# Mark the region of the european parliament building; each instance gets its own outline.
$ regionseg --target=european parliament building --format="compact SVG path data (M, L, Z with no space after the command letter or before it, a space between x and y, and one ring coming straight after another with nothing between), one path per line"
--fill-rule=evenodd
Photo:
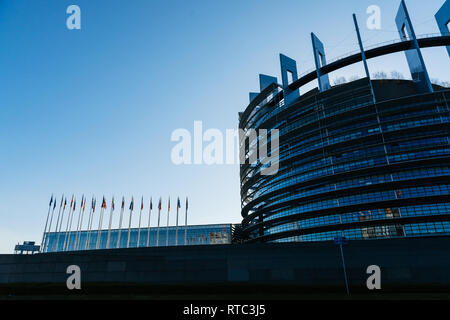
M261 175L262 162L242 164L240 170L241 181L242 229L247 242L296 242L332 240L338 236L356 240L441 235L450 235L450 88L431 84L421 52L422 48L446 46L450 56L450 34L448 28L450 5L448 0L435 17L443 34L416 36L405 4L402 0L396 19L400 37L398 41L369 50L364 49L355 15L354 20L361 51L327 64L324 45L315 34L311 34L316 70L298 78L296 61L284 55L280 55L282 83L278 84L277 78L260 74L260 93L250 93L250 104L239 116L239 127L245 131L264 129L271 131L276 128L279 133L279 172L274 175ZM411 80L371 80L367 60L389 54L403 51L411 71ZM354 63L363 63L366 73L366 78L331 87L328 74ZM314 80L318 81L319 87L301 95L298 88ZM241 139L241 145L246 143L246 152L250 153L247 139ZM444 68L449 69L448 61Z
M265 129L269 133L257 141L258 148L265 147L278 153L240 164L241 224L191 226L187 224L187 200L184 226L178 226L179 200L177 206L177 226L169 226L169 207L165 227L161 226L158 208L158 228L150 225L151 199L146 227L135 228L132 223L133 197L131 202L128 225L122 224L123 200L118 228L111 226L115 204L107 207L105 199L95 215L95 198L86 211L87 228L83 222L86 199L82 200L75 214L76 200L66 211L66 200L56 210L56 202L50 202L41 248L32 241L16 246L16 254L0 255L0 297L23 296L67 296L68 267L78 266L82 275L82 293L96 297L112 294L161 298L172 293L193 299L198 292L208 297L237 297L251 293L250 299L259 299L266 294L277 298L301 293L360 292L373 296L368 287L368 267L380 266L383 292L420 293L450 292L450 88L431 83L421 50L430 47L450 56L450 0L446 0L434 17L441 33L422 36L416 35L404 1L402 0L395 19L399 34L395 41L368 49L364 48L355 14L353 18L360 51L331 62L327 61L325 46L315 33L311 34L315 70L299 76L296 61L280 54L281 82L274 76L260 75L260 92L250 93L250 101L239 117L241 159L255 159L253 133ZM371 79L367 60L395 53L404 54L411 73L411 80ZM366 75L361 79L331 86L328 74L354 64L362 64ZM263 174L269 163L279 169L273 176ZM314 81L319 87L304 93L302 87ZM107 229L103 228L103 217L109 211L110 222ZM449 60L443 60L442 69L449 70ZM141 199L139 226L143 207Z

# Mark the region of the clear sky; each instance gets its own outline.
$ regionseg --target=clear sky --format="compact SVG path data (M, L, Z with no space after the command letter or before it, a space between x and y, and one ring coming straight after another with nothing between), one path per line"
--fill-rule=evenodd
M75 194L79 201L83 193L89 197L93 195L119 198L163 197L165 209L168 195L172 198L188 196L190 205L189 221L193 224L224 223L240 223L239 174L238 165L176 166L171 162L170 153L174 143L170 141L171 133L179 127L192 131L194 120L202 120L204 128L232 129L238 126L238 113L248 105L248 92L259 90L258 73L272 74L280 78L278 53L283 53L297 60L300 74L313 67L310 32L314 31L324 43L329 59L357 49L351 14L355 12L358 16L366 46L398 38L393 20L400 0L324 0L320 1L292 0L132 0L0 0L0 253L10 253L16 243L26 240L41 240L50 196L53 192L58 197ZM408 0L407 4L418 34L439 32L433 16L445 0ZM423 50L431 78L449 81L449 59L443 47ZM407 77L408 73L403 53L370 61L371 72L397 70ZM365 28L366 8L373 3L381 8L382 29L373 31ZM81 30L67 30L66 25L66 7L76 3L81 9ZM340 76L362 75L362 66L358 64L331 76L331 81Z

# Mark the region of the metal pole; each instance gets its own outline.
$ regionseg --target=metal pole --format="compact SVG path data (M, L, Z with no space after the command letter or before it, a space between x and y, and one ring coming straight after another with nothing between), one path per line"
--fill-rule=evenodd
M79 214L77 223L76 228L75 235L74 250L72 251L76 251L77 249L78 239L78 235L79 231L80 221L82 213L84 201L84 195L82 195L82 198L80 206Z
M69 222L70 224L72 214L74 211L73 207L71 206L68 213L67 219L66 230L64 238L63 246L61 251L65 251L65 248L68 234L69 230Z
M156 246L159 246L159 238L160 224L160 220L161 204L161 198L160 201L158 208L158 218L157 233Z
M58 251L59 242L60 234L62 227L63 220L65 211L65 207L66 207L67 202L65 199L65 201L61 217L60 224L58 229L59 229L57 233L57 238L55 251Z
M89 246L90 236L91 223L92 219L93 212L93 208L91 207L89 214L88 224L87 226L87 230L85 246L85 250L87 250ZM81 238L81 235L80 236Z
M57 231L59 223L60 216L63 205L64 200L64 196L63 194L61 201L59 210L58 215L57 221L55 227L55 239L53 239L53 243L51 247L52 252L53 250L53 248L56 242Z
M99 217L99 222L97 234L96 245L95 249L99 249L102 226L102 223L104 210L103 203L102 204L102 205Z
M118 236L116 247L117 248L119 248L120 247L121 231L123 217L124 207L124 196L122 200L122 205L121 207L119 223Z
M49 207L46 222L42 239L41 244L40 251L42 252L44 246L44 242L45 234L47 229L48 223L49 218L51 209L53 202L53 194L51 197L51 202L50 200Z
M79 246L79 245L81 237L82 226L85 209L86 198L85 198L82 204L81 220L79 216L79 218L78 229L77 227L76 245L75 250L77 250L78 252Z
M89 249L90 248L90 244L91 230L93 222L95 211L96 199L92 198L91 210L88 225L88 233L85 249Z
M128 231L127 248L129 248L130 238L131 227L132 215L134 203L133 199L132 197L132 201L130 207L129 225Z
M45 238L42 250L42 252L46 252L48 249L49 238L51 230L52 222L54 214L54 213L56 206L56 198L55 198L51 216L50 221L50 223L48 229L48 233L46 237Z
M151 246L150 245L150 232L151 220L152 204L152 197L150 200L149 215L148 224L147 241L147 247Z
M65 250L63 251L69 251L70 243L70 239L72 232L71 233L71 228L73 220L74 214L75 216L76 204L76 200L75 200L73 209L72 216L70 220L69 231L67 239L67 244L65 244ZM79 214L79 215L81 214L82 204L81 202L81 204Z
M186 196L186 200L185 217L185 230L184 241L184 245L187 245L187 223L188 219L187 221L188 205L188 199Z
M137 247L139 247L140 238L141 226L141 219L143 207L143 196L141 199L141 203L139 219L138 232Z
M168 204L168 208L167 221L166 238L166 246L168 246L169 242L169 222L170 206L170 198L169 196Z
M113 196L110 212L110 216L108 230L108 234L107 238L106 249L109 249L110 238L111 232L112 220L114 208L114 198Z
M178 243L178 226L179 210L179 197L177 200L177 206L176 223L176 227L175 244L177 247Z
M339 244L341 256L342 262L344 273L345 282L347 295L349 295L350 294L349 289L347 276L346 271L345 261L343 252L343 248L342 243Z
M62 251L66 251L66 247L68 240L69 235L70 237L70 231L73 219L73 215L75 214L76 206L76 197L74 200L72 209L69 211L68 220L68 227L66 227L66 232L64 240L63 249Z
M50 235L51 229L54 213L56 206L56 196L53 204L53 208L50 220L50 222L48 230L48 234L45 240L44 251L47 252L48 250L49 237Z

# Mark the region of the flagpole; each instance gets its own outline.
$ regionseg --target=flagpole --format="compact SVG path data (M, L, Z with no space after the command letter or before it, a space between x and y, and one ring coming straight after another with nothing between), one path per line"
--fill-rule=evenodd
M57 233L58 234L57 238L55 251L57 252L58 250L60 234L62 227L63 220L65 211L65 208L67 204L67 199L65 199L64 205L61 217L60 224L58 229L59 229Z
M112 222L112 218L114 209L114 198L113 196L112 201L110 213L110 218L109 222L108 233L107 240L106 249L109 249L110 238Z
M96 244L96 249L99 249L100 239L101 235L101 231L103 219L103 215L105 207L106 200L103 196L103 199L100 211L99 220L97 235Z
M55 210L56 206L56 197L55 197L53 205L52 214L51 213L50 223L48 229L48 234L44 241L45 242L44 244L43 251L41 252L46 252L48 249L49 238L50 236L52 223Z
M101 233L102 221L103 216L104 208L101 208L100 211L98 227L97 234L96 244L95 249L98 249L99 247Z
M73 211L74 211L73 206L74 202L74 198L72 196L71 206L70 206L67 218L66 230L64 238L63 246L61 251L65 251L66 242L69 229L69 225Z
M119 225L118 237L117 241L116 248L118 248L120 247L121 231L123 217L124 207L124 198L123 196L122 201L120 216Z
M186 196L186 200L185 217L185 232L184 241L184 245L187 245L187 221L188 205L188 199Z
M132 218L132 214L134 206L134 200L132 197L132 201L130 205L130 211L129 222L128 233L127 244L127 248L129 248L130 238L131 226Z
M90 214L88 224L88 231L87 238L85 246L85 249L88 250L90 246L90 242L91 232L92 225L95 212L95 208L96 200L93 198L92 198Z
M65 248L64 251L69 251L70 243L71 229L72 224L74 215L75 215L76 207L76 201L75 199L72 215L70 219L69 231L67 239L67 244L65 244ZM81 205L80 207L80 214L81 212Z
M82 204L81 221L79 216L79 221L77 229L76 242L76 250L77 252L79 248L79 244L81 239L82 226L85 209L86 198L84 198L84 200Z
M49 205L49 206L46 222L42 239L41 244L40 250L42 253L43 247L43 246L45 235L47 229L48 223L49 218L51 209L53 202L53 195L52 193L51 199Z
M177 206L176 223L176 228L175 243L176 247L178 244L178 226L179 210L179 206L180 200L179 202L179 198L178 196L177 202Z
M167 221L166 238L166 246L168 246L169 242L169 222L170 206L170 198L169 196L168 204L168 208Z
M161 207L161 203L162 199L160 198L158 206L158 218L157 233L157 237L156 246L159 246L159 239L160 223L160 217Z
M91 203L91 207L89 211L88 222L87 226L86 241L84 246L86 251L88 249L88 245L90 237L90 225L92 217L92 212L93 210L92 205ZM81 239L81 235L80 233L80 237Z
M137 246L138 248L139 246L140 239L141 225L141 219L143 207L143 196L141 199L141 203L139 219L138 233Z
M55 227L55 238L51 247L51 250L53 250L53 248L56 243L57 231L59 223L61 211L63 206L64 198L64 193L61 200L61 201L59 210L58 215L57 221Z
M150 245L150 232L151 220L152 204L152 197L150 200L149 213L148 226L147 243L147 247L151 246Z
M82 195L82 199L81 201L80 208L79 212L78 219L76 227L75 235L74 250L72 251L76 251L77 247L78 234L79 230L80 221L82 213L84 201L84 195ZM69 245L70 247L70 243L69 241Z

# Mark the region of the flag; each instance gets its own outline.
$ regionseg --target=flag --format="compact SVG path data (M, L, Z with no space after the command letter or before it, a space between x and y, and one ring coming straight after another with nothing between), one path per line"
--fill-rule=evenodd
M112 203L111 205L113 212L115 208L114 197L112 199Z
M188 208L188 199L186 196L186 211Z
M134 209L134 199L132 196L132 198L129 209L132 210Z
M170 211L170 198L169 196L168 203L168 211Z
M161 210L162 208L161 199L162 201L161 197L159 200L158 209Z
M144 207L143 200L143 196L141 199L141 209L142 211Z
M49 205L49 207L51 207L53 202L53 196L52 194L51 199Z
M60 208L63 206L64 196L64 194L61 199Z
M56 207L56 197L53 204L53 211Z
M181 208L181 205L179 197L178 196L177 203L177 208Z
M95 212L96 202L96 201L93 197L92 202L92 206L93 214Z
M71 205L70 203L70 208L72 208L74 200L74 196L72 196Z
M106 209L107 208L106 203L106 201L104 197L103 196L102 204L101 208Z
M83 205L83 213L85 210L86 198L84 198Z
M124 196L122 199L121 209L124 209L125 203Z
M76 208L76 198L73 205L73 210L77 209Z
M67 200L65 197L64 204L64 211L67 204Z
M152 210L152 196L150 199L150 210Z

